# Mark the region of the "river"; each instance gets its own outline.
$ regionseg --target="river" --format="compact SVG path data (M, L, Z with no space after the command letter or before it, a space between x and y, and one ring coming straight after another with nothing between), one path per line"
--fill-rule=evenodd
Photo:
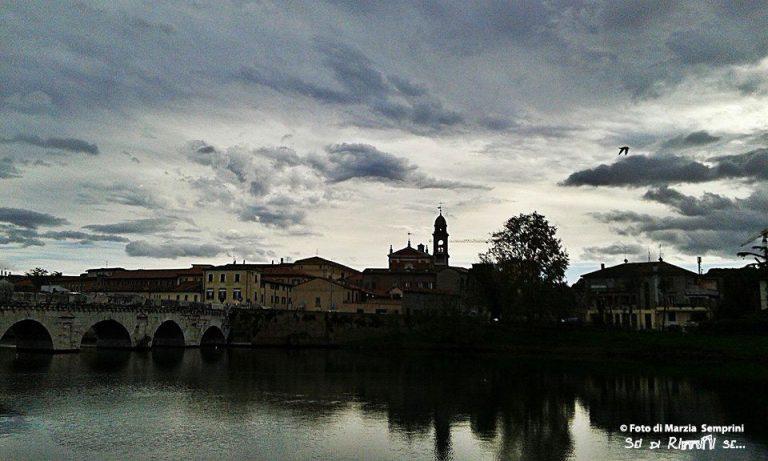
M0 460L53 459L257 459L379 460L424 459L634 460L639 459L768 459L768 370L762 367L736 364L654 366L635 363L578 362L457 353L354 352L339 350L228 349L223 350L171 349L140 352L85 350L76 354L55 355L19 353L9 348L0 350ZM744 425L745 431L727 436L716 434L718 449L686 451L667 449L668 433L626 434L619 429L624 424L653 426L658 423L726 425ZM640 448L625 448L627 436L643 440ZM651 450L648 444L655 439L664 439L663 448ZM740 448L724 449L720 444L732 438ZM670 434L698 440L703 434Z

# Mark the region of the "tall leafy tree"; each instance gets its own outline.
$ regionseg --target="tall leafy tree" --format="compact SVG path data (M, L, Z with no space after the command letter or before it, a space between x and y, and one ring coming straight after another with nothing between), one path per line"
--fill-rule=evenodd
M560 239L556 237L557 228L551 225L543 215L534 212L529 214L521 214L507 220L502 228L491 236L489 249L480 255L481 261L492 269L497 298L501 300L494 314L504 317L508 320L519 319L533 320L553 317L561 311L569 301L568 288L564 282L569 259Z

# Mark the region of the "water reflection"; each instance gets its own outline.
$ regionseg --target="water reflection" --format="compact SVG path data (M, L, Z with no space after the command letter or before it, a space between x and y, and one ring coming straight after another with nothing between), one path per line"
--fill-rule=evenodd
M768 436L768 400L763 394L768 371L755 366L666 368L616 364L555 362L517 359L489 355L361 353L344 351L215 349L188 350L169 348L146 352L90 351L64 356L10 354L0 350L0 434L9 433L21 423L13 415L40 415L69 422L49 428L60 445L46 449L62 449L115 457L118 449L139 458L161 447L170 458L215 456L218 443L232 457L273 457L278 454L298 459L335 457L355 459L372 450L373 458L476 458L562 460L576 456L579 449L572 423L578 407L589 416L589 433L605 446L589 447L596 460L618 452L624 436L606 437L624 423L746 424L749 450L741 455L759 457L768 456L765 446ZM3 409L15 401L14 414ZM389 436L381 438L381 426ZM102 443L106 431L110 443ZM636 454L622 453L629 460Z

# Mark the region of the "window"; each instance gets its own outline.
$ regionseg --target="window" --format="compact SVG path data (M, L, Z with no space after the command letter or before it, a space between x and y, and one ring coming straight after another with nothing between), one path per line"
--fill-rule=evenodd
M233 289L233 299L238 301L242 301L242 294L240 289Z
M227 274L223 273L221 274L220 275L220 282L223 283L226 281L226 275Z
M240 274L238 273L237 272L234 276L234 282L238 283L239 281L240 283Z
M676 322L676 312L668 312L667 315L667 320L670 322Z
M184 297L184 301L188 301L188 295L185 294Z
M196 294L195 293L193 301L196 302L198 302L198 295Z
M213 300L214 298L214 290L212 289L206 289L206 300Z
M218 298L220 302L224 302L226 300L227 294L227 290L225 289L219 289Z
M261 296L261 303L263 304L265 301L265 296L263 293Z
M286 304L286 299L287 298L283 297L281 299L281 304Z
M180 300L180 295L176 295L176 299L177 301Z
M316 297L315 300L315 307L321 307L321 302L320 297Z
M208 277L208 282L213 282L213 273L209 273L207 279Z

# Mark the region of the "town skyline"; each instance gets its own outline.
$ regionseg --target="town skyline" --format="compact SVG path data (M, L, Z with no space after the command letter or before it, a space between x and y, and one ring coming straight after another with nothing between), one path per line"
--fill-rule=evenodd
M416 243L427 243L439 202L444 205L452 239L485 239L513 215L538 211L551 220L570 255L569 283L599 265L659 258L693 269L702 255L705 268L748 264L736 256L742 242L765 226L768 94L766 40L753 34L768 23L766 15L732 5L677 3L662 10L612 2L583 8L567 5L481 6L467 16L459 3L430 8L406 4L386 9L366 4L247 5L143 6L26 2L2 8L7 26L4 39L0 114L5 122L0 137L0 267L19 273L38 266L70 273L105 264L136 268L183 267L197 262L224 263L233 259L260 262L317 255L358 268L383 266L390 244L402 248L410 231ZM480 243L451 247L452 264L469 266L486 247ZM630 155L617 157L619 146L630 145Z

